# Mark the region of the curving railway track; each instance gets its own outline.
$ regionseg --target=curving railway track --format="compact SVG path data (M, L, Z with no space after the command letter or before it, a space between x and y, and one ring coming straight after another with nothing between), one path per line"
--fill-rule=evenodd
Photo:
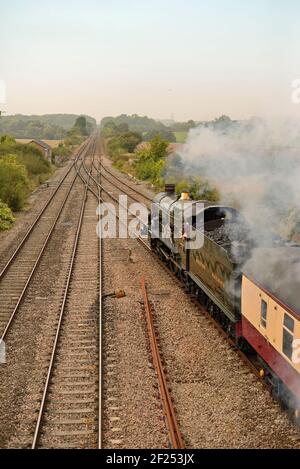
M123 186L126 187L127 191L125 190L126 195L132 199L137 202L141 202L141 197L147 201L148 202L146 202L148 206L152 203L152 199L148 196L142 192L139 191L131 185L117 177L116 175L100 162L99 164L99 168L101 172L102 178L106 180L108 183L112 184L118 188L118 189L123 191L125 189L121 187ZM110 175L107 177L106 173ZM105 173L102 173L104 169ZM128 192L128 188L129 190L131 192Z

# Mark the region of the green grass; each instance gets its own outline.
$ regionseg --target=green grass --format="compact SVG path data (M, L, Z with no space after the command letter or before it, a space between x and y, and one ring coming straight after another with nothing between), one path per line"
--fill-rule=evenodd
M187 135L188 133L186 131L183 131L179 132L173 132L176 138L176 142L179 143L184 143L186 141Z

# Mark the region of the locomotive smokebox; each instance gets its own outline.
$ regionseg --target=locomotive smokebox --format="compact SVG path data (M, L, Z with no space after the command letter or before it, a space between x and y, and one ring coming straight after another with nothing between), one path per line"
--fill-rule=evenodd
M175 184L172 184L169 183L165 184L165 192L167 193L174 194L175 192Z

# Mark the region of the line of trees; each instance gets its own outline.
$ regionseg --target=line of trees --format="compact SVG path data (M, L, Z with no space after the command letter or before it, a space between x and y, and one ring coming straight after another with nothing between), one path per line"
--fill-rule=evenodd
M140 135L143 141L151 141L156 135L160 135L162 139L166 140L169 142L176 142L176 137L172 131L161 122L152 119L145 116L143 117L136 115L128 116L124 114L115 118L111 117L106 117L102 120L101 125L102 135L106 137L110 137L118 133L132 132Z
M137 132L142 136L144 141L151 141L156 135L160 135L162 139L166 140L169 142L177 142L176 137L181 133L181 137L185 138L190 130L200 126L209 127L218 130L225 130L234 126L239 125L239 121L234 121L228 115L223 115L210 121L199 121L189 120L185 122L177 122L170 120L160 121L143 116L122 114L122 115L115 117L106 117L101 120L101 129L104 135L108 137L111 131L112 135L117 128L121 132L128 131Z
M85 119L86 125L86 132L91 133L96 127L96 121L92 117L86 116L79 116L71 114L52 114L54 115L32 116L17 115L11 116L2 116L0 122L0 135L4 135L9 134L16 138L26 138L49 139L60 140L66 137L68 132L73 127L76 120L81 117Z

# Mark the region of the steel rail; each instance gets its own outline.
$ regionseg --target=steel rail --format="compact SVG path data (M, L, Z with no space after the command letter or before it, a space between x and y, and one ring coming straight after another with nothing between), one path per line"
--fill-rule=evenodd
M166 377L160 355L155 331L152 309L149 300L145 280L142 276L141 282L141 286L143 299L146 315L147 326L149 339L152 358L158 380L160 394L168 429L170 442L173 449L184 449L185 447L180 431L168 386Z
M91 179L97 184L101 191L108 195L111 199L123 208L127 210L129 214L135 216L137 220L141 222L142 223L144 223L144 221L140 219L137 215L129 210L125 205L121 204L117 198L115 197L109 192L100 184L91 176ZM151 251L151 247L150 246L142 237L138 236L133 239L135 239L139 242L149 251ZM116 216L119 221L120 221L123 226L127 227L126 223L122 220L120 218L117 214ZM93 193L96 198L98 197L94 190L89 186L89 190ZM79 175L82 181L85 183L87 181L81 176L83 175ZM101 196L100 201L101 203L105 202ZM82 165L83 169L87 172L85 165ZM111 211L109 207L107 207L108 211ZM112 181L109 183L113 185ZM101 172L101 177L103 176ZM117 187L117 189L119 189L120 190L121 189Z
M142 197L149 201L151 203L154 201L148 196L139 191L133 187L129 184L123 181L118 177L116 176L110 171L100 162L100 168L102 167L109 175L125 186L129 189L136 193L137 195ZM114 184L114 182L109 179L106 175L102 173L102 177L112 184ZM126 193L128 196L139 202L135 197L127 193ZM94 168L98 171L99 171L96 167ZM119 186L118 189L120 189L122 190Z
M103 283L103 268L102 264L103 260L103 244L101 234L101 219L99 219L99 226L100 232L98 232L98 239L99 237L98 247L99 265L98 263L99 287L99 312L98 310L99 318L98 317L99 325L99 334L98 371L99 378L98 379L98 445L98 449L102 449L102 438L103 434L102 425L103 399L103 363L102 358L103 336L102 324L103 318L103 305L102 301ZM80 173L79 176L83 182L88 185L88 189L96 198L99 205L102 201L101 192L102 191L101 184L101 173L97 170L98 182L93 176L90 171L89 173L83 161L82 166L88 177L88 178L92 179L97 186L97 194L89 185L89 180L87 181ZM94 162L94 157L92 161L92 166L97 169ZM97 150L97 142L95 145L95 154Z
M86 183L81 208L80 215L78 220L77 229L73 246L70 264L61 307L54 341L49 365L40 406L37 420L32 443L31 449L36 449L39 440L45 406L48 394L50 382L52 375L53 368L58 345L59 338L69 292L72 275L75 263L75 261L83 220L86 205L88 190L88 183Z
M0 342L4 341L9 331L17 313L20 305L22 301L30 283L35 272L40 262L46 248L50 240L63 210L66 204L70 194L74 186L75 182L77 178L77 173L76 173L66 194L61 205L53 223L41 248L31 270L24 286L20 294L19 294L17 302L10 316L2 333L0 338ZM24 243L22 242L19 247L15 252L10 261L10 265L15 258L17 253L19 252L21 248ZM7 271L8 266L7 264L6 271Z
M126 210L129 214L134 216L138 221L144 224L144 220L143 220L137 216L134 212L130 211L124 204L120 203L118 199L115 197L109 192L91 176L91 178L99 187L100 185L101 190L105 193L120 206ZM138 237L134 238L140 241L148 247L147 242L146 244L142 237ZM124 226L126 226L124 222L117 216L117 217L121 222ZM83 168L87 173L87 171L84 164L83 163ZM114 185L113 182L110 182L111 185ZM120 190L117 186L113 186L115 187ZM101 177L103 177L103 175L101 172ZM93 192L92 188L89 189ZM103 202L102 198L101 201ZM138 201L139 200L135 199L136 200Z
M30 226L28 230L9 259L4 267L0 273L0 280L2 279L13 261L23 246L25 242L34 229L44 213L49 206L52 201L66 179L88 145L89 142L85 142L85 144L80 148L76 159L70 167L67 172L59 182L58 186L48 199L43 207L39 213Z
M185 447L180 431L172 401L168 388L166 377L164 373L162 363L160 357L154 329L152 312L149 302L145 282L142 278L142 289L147 319L150 343L154 364L156 369L159 382L159 386L164 412L166 418L168 431L171 445L175 449L184 449ZM119 201L102 187L100 179L102 175L101 171L98 171L99 183L91 175L91 177L98 186L99 201L103 201L101 194L102 190L117 203L119 203ZM102 406L101 386L99 380L99 448L101 448L102 434L101 418L102 414L101 410ZM100 306L99 322L101 325L102 313L102 303L101 298L99 298ZM137 241L141 242L149 251L150 247L148 245L142 238L138 237ZM99 360L99 378L102 378L102 367L101 360ZM100 331L99 338L100 338L99 351L102 351L102 331ZM96 196L95 192L91 189L89 190ZM83 164L82 168L86 171L85 165ZM101 236L99 236L99 242L101 245ZM121 219L121 223L125 224Z
M132 186L126 182L122 181L119 177L114 174L105 166L100 162L100 166L109 174L115 179L119 181L122 184L126 186L135 192L139 195L141 195L145 198L151 202L152 202L152 198L142 193Z
M102 425L103 403L103 364L102 359L103 337L103 331L102 327L103 321L103 305L102 301L103 291L103 245L101 233L101 225L102 221L99 219L99 226L100 232L98 232L99 244L99 304L99 386L98 390L99 394L98 399L99 404L98 409L98 449L102 449ZM98 202L100 205L101 197L101 174L98 174L99 183L98 188Z

